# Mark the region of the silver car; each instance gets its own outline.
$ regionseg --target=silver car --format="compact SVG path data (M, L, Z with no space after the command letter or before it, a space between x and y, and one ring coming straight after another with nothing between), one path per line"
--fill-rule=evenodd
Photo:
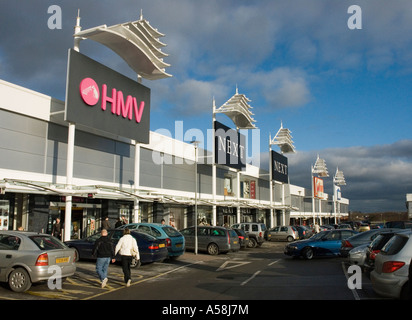
M232 229L228 229L223 227L213 226L197 226L198 250L201 251L207 251L211 255L216 255L220 253L226 253L232 251L239 251L240 249L239 238L236 232ZM195 227L190 227L180 231L183 236L185 237L186 249L192 250L195 249Z
M299 238L299 234L297 229L293 226L277 226L269 230L268 232L271 236L271 240L285 240L289 242L300 239Z
M398 299L404 299L408 297L409 293L408 274L409 276L409 266L412 256L412 231L396 234L387 242L375 259L375 269L370 273L373 290L378 294L387 297Z
M363 244L361 245L356 247L349 251L348 258L348 262L352 265L357 265L361 267L363 269L365 265L366 257L367 257L368 249L369 244Z
M54 284L64 278L71 276L75 273L76 268L75 259L75 250L69 248L59 240L51 235L32 232L16 231L0 231L0 282L8 282L10 289L16 292L23 292L29 289L32 283L47 280Z

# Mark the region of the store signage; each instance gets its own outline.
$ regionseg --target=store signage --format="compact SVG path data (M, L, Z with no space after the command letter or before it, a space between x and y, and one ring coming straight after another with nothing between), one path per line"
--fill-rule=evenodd
M252 199L256 199L256 181L252 180L251 182L250 180L250 198Z
M215 121L215 163L228 166L236 169L241 170L246 167L246 137L235 130L228 127L219 122Z
M272 150L271 152L272 170L272 180L278 181L284 183L288 183L288 158Z
M313 177L313 182L314 186L313 191L314 189L314 197L320 199L324 199L324 190L323 181L322 179L317 177Z
M140 143L149 143L150 119L150 89L135 81L73 50L69 50L67 94L66 101L65 120L71 122L89 127L116 135L121 136L135 140Z

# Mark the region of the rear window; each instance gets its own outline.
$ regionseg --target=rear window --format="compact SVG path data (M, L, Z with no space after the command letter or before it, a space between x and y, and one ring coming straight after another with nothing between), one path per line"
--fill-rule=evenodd
M65 249L67 248L67 246L59 240L52 236L36 235L34 236L30 236L29 238L36 244L39 249L44 250Z
M235 238L239 237L238 236L237 233L233 230L228 230L229 232L230 237Z
M404 246L408 240L408 237L406 237L398 235L394 235L386 244L382 249L381 252L384 254L389 255L393 255L398 253Z
M181 234L175 229L171 227L167 226L165 226L164 228L163 226L163 231L170 237L174 237L181 236Z

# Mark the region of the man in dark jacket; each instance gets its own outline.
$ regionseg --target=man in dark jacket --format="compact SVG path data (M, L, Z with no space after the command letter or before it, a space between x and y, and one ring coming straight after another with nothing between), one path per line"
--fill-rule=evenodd
M101 236L95 243L93 250L93 256L96 256L97 260L96 261L96 271L101 281L101 286L103 289L106 285L108 280L107 275L109 265L111 260L113 264L115 262L114 247L111 241L108 236L108 233L106 229L101 229Z

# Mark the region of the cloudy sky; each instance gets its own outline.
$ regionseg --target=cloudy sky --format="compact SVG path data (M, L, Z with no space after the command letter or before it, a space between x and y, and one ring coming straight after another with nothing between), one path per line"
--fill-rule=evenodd
M297 153L289 156L290 183L310 188L310 169L318 154L325 159L330 175L325 182L327 193L332 194L331 179L337 167L344 172L347 183L342 189L343 196L350 199L350 209L365 212L396 210L405 211L405 194L412 191L412 1L408 0L339 0L207 0L81 0L62 1L28 0L0 0L0 78L63 100L65 93L67 50L73 46L73 29L79 8L83 30L103 24L112 25L124 22L138 20L142 8L144 18L166 36L160 40L168 45L162 50L170 55L164 60L172 65L166 70L174 77L155 81L144 80L143 84L152 89L152 101L151 130L168 129L174 137L176 121L183 121L183 130L199 129L203 132L211 128L212 98L218 107L225 103L235 92L236 88L250 99L258 129L254 131L253 148L249 148L249 157L260 160L261 167L267 166L268 136L276 134L281 124L291 130ZM99 43L88 40L80 43L80 52L132 78L137 78L123 60ZM61 8L61 29L50 29L48 23L52 15L48 10L54 4ZM354 11L348 12L348 7L358 5L358 20L353 20ZM231 121L223 115L218 115L217 120L232 126ZM363 29L348 28L348 20L356 24Z

